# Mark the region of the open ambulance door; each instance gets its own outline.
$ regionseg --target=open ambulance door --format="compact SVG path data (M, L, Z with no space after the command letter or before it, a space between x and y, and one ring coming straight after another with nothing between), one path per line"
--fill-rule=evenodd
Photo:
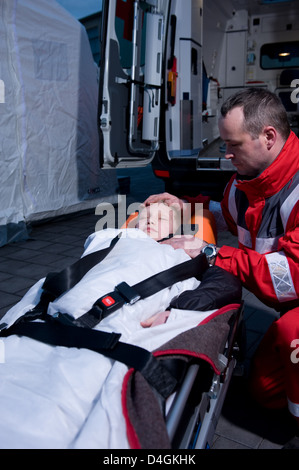
M100 139L100 163L102 168L144 166L150 163L158 152L163 152L163 156L171 163L172 158L184 157L196 159L201 145L201 116L202 96L201 65L202 61L201 42L202 0L103 0L102 22L98 120Z

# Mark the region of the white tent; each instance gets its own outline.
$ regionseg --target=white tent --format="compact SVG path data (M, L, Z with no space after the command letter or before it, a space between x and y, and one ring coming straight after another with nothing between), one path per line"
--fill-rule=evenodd
M54 0L2 0L0 4L0 178L0 246L23 237L26 233L26 225L30 222L97 206L98 202L116 202L117 179L114 171L102 171L99 167L99 148L97 127L98 75L97 67L93 60L85 28Z

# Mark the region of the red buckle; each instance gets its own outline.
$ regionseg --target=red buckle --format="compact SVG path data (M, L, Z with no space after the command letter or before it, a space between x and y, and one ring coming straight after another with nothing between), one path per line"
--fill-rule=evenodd
M109 307L113 305L114 303L115 305L115 300L109 295L101 299L101 302L107 307Z
M109 314L120 308L124 305L125 301L122 296L118 293L114 291L107 294L98 299L94 304L93 307L99 307L101 311L101 317L104 318Z

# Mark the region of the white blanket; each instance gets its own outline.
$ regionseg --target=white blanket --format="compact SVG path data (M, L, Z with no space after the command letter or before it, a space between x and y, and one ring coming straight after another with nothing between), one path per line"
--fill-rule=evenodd
M13 336L1 339L5 358L0 366L0 448L99 448L106 449L129 448L121 405L121 390L123 377L128 369L125 365L88 350L74 348L54 347L28 338ZM135 228L124 230L121 238L108 256L84 276L80 283L49 306L49 313L61 312L71 314L76 318L86 312L99 297L113 290L117 283L124 281L131 285L167 268L185 261L189 258L183 250L175 250L167 245L160 245ZM95 329L104 331L121 333L121 341L141 346L149 350L155 349L176 335L197 325L213 311L200 312L173 310L166 324L144 329L140 325L140 321L168 307L170 300L184 290L195 288L200 282L193 278L177 284L131 306L126 305L102 321ZM28 292L21 301L6 314L2 321L10 325L38 302L43 280L39 280ZM92 234L86 241L84 254L106 247L119 231L111 229Z

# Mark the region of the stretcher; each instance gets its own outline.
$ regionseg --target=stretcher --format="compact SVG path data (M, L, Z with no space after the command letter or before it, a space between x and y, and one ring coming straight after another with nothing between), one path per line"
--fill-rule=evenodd
M87 240L83 258L86 265L75 282L70 269L64 270L66 277L51 275L35 284L18 304L2 318L0 328L6 358L1 365L0 410L0 448L100 448L104 449L129 448L205 448L210 446L226 392L236 361L236 347L242 316L242 303L236 302L239 292L228 305L196 311L179 307L181 296L199 289L203 283L193 271L205 270L203 257L190 264L190 259L183 250L175 250L167 245L161 245L136 229L109 229L91 235ZM165 309L172 309L167 323L151 328L142 328L139 321ZM170 271L176 275L174 285L164 278ZM151 286L158 280L162 284L154 294ZM100 254L94 265L94 253ZM94 321L100 310L100 321ZM50 292L51 296L44 305L45 299ZM191 267L188 275L181 274ZM142 256L142 263L137 255L139 251ZM135 300L136 291L140 298Z

